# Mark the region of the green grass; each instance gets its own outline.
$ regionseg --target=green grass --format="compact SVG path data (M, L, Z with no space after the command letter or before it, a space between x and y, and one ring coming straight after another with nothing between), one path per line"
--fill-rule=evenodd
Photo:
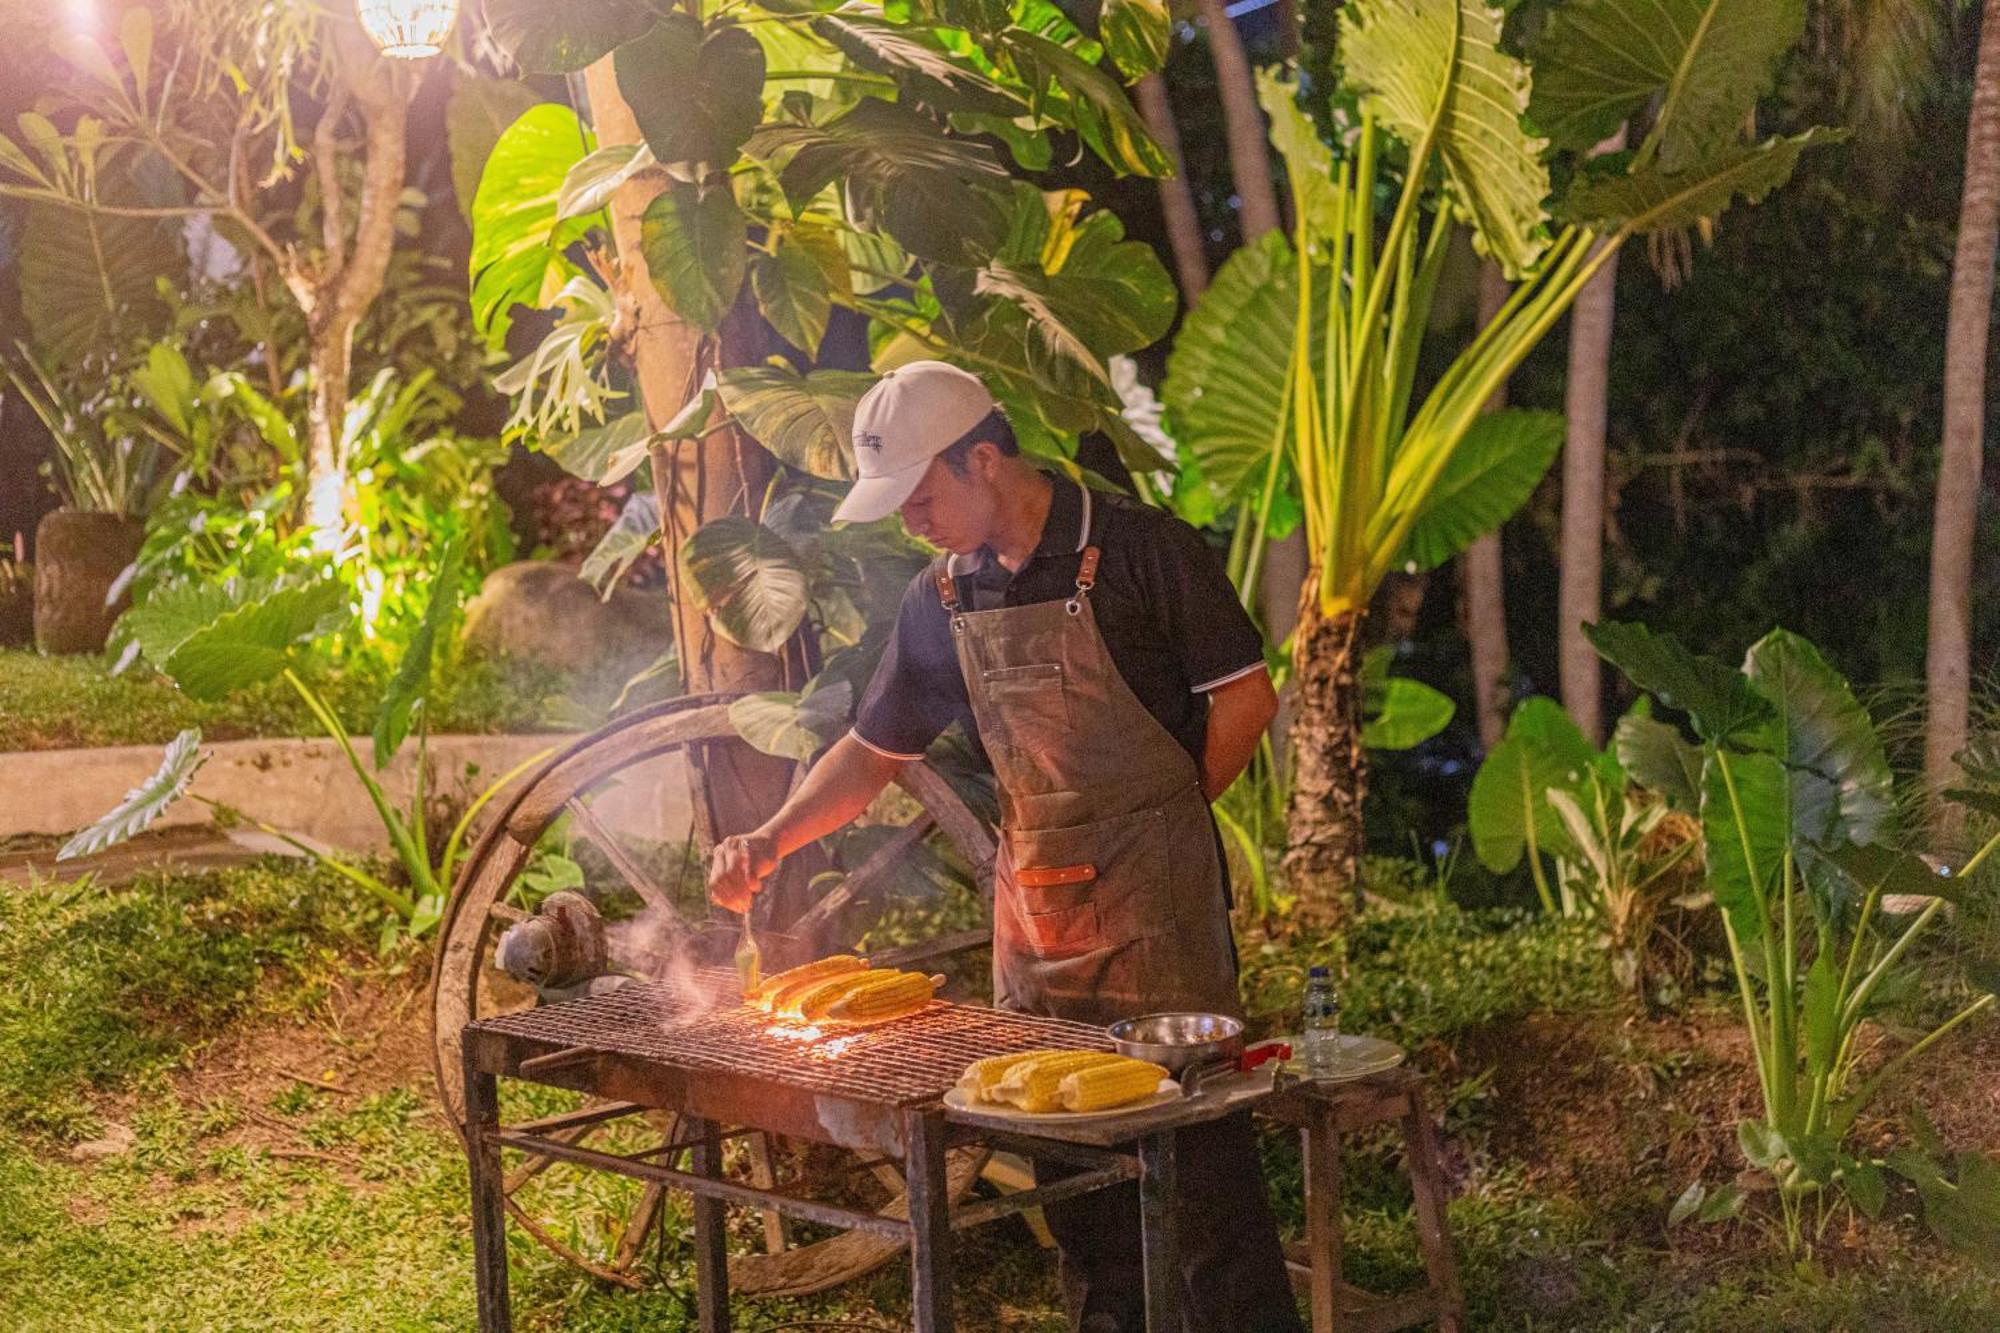
M214 702L195 702L162 677L141 666L115 677L100 657L46 657L22 650L0 650L0 752L165 743L185 727L199 728L207 740L319 735L322 731L291 686L277 679ZM571 699L557 678L527 668L469 659L439 674L430 726L434 732L510 732L593 726L600 721L606 698ZM355 734L370 733L387 677L380 668L355 667L343 671L309 666L309 677Z
M126 887L0 887L0 1190L0 1333L108 1333L129 1330L460 1330L472 1326L471 1260L462 1152L436 1112L427 1074L407 1052L364 1093L336 1093L270 1069L221 1080L206 1063L213 1041L280 1024L302 1069L316 1041L345 1052L373 1049L371 1033L335 1030L328 995L386 985L382 970L420 961L408 952L384 964L372 955L374 911L335 880L288 862L240 870L142 879ZM2000 1274L1939 1249L1915 1222L1899 1218L1865 1227L1865 1243L1817 1268L1791 1268L1755 1231L1663 1233L1666 1181L1637 1175L1593 1196L1559 1185L1490 1147L1513 1108L1479 1090L1470 1064L1444 1078L1455 1238L1473 1330L1985 1330L2000 1327ZM1351 1025L1425 1037L1448 1060L1457 1035L1479 1029L1485 1037L1551 1005L1571 1006L1610 1049L1624 1023L1582 937L1566 927L1431 905L1357 928L1343 945L1252 951L1247 970L1274 998L1307 955L1343 958ZM653 1285L639 1294L600 1285L514 1230L509 1238L516 1326L525 1333L632 1333L693 1328L686 1206L669 1206ZM1050 1333L1062 1329L1051 1259L1008 1222L963 1235L956 1295L963 1329ZM1391 1136L1357 1135L1346 1151L1346 1247L1349 1278L1385 1288L1419 1280L1408 1186ZM566 1240L596 1249L614 1245L636 1185L556 1167L522 1201ZM900 1262L851 1287L810 1300L738 1304L738 1327L755 1331L817 1317L907 1328L907 1267ZM1266 1173L1287 1228L1299 1225L1297 1142L1275 1131L1266 1137ZM74 1160L66 1145L115 1117L135 1136L130 1150L94 1164ZM564 1094L508 1084L510 1114L553 1110ZM1611 1133L1657 1136L1664 1112L1638 1105ZM1549 1077L1620 1079L1600 1054ZM736 1247L755 1244L756 1218L731 1210ZM416 1008L383 1027L422 1023Z

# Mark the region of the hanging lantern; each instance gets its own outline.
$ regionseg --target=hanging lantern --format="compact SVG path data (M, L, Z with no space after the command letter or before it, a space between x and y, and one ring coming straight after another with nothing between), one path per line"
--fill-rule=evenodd
M393 57L419 59L438 54L456 19L459 7L458 0L358 0L356 12L363 28L382 54Z

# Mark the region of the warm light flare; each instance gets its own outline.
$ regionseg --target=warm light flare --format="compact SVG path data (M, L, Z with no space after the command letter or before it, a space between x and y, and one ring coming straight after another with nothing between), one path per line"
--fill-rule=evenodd
M418 59L438 55L456 20L459 8L458 0L357 0L357 15L364 30L383 55L400 58Z

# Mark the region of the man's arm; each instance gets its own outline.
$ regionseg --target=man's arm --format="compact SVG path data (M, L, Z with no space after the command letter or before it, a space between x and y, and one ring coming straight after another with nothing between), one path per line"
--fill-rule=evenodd
M857 818L907 762L875 751L850 734L835 742L785 804L755 831L723 839L714 849L709 878L709 894L716 903L732 911L746 911L753 896L786 855Z
M1226 682L1207 693L1210 703L1203 754L1203 788L1208 799L1213 802L1233 783L1252 759L1262 736L1277 713L1278 701L1268 671L1260 669Z

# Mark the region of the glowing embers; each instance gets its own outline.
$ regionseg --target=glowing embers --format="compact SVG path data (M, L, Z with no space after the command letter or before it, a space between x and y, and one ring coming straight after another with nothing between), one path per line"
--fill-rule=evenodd
M779 1041L799 1046L809 1059L824 1061L836 1060L860 1040L862 1033L849 1028L844 1035L835 1035L822 1025L777 1022L764 1028L765 1035Z

